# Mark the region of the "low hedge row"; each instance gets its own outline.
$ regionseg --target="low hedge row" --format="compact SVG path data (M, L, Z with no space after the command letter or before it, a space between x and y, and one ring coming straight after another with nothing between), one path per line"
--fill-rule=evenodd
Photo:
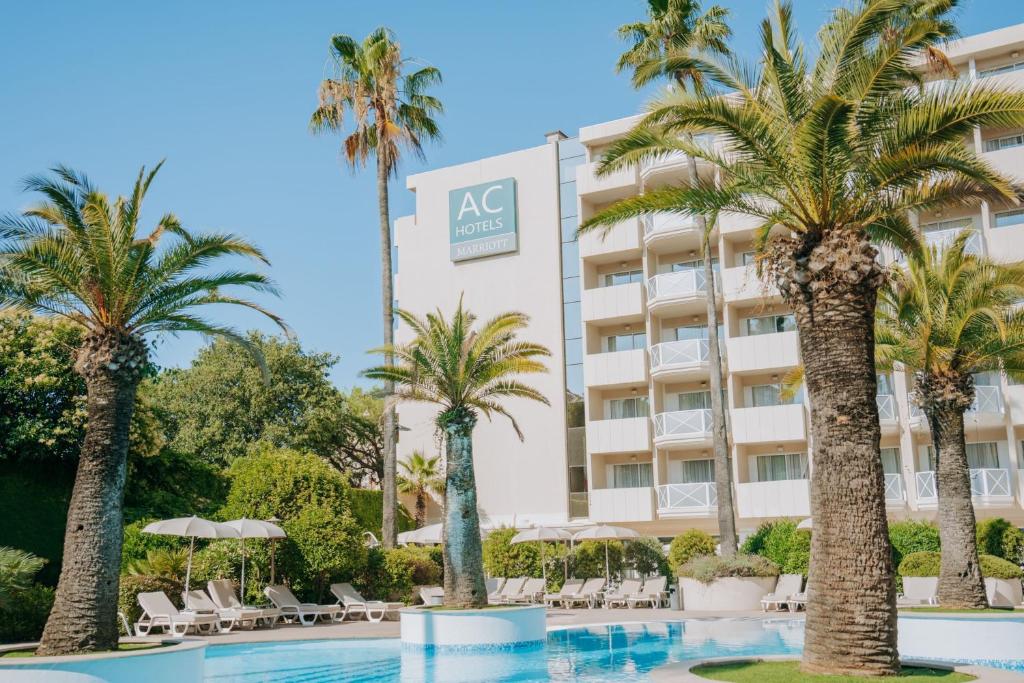
M941 560L941 553L932 551L923 551L909 554L901 562L898 569L900 575L904 577L935 577L939 576ZM986 554L980 554L979 559L983 577L1012 580L1024 578L1024 573L1019 566L1004 559Z

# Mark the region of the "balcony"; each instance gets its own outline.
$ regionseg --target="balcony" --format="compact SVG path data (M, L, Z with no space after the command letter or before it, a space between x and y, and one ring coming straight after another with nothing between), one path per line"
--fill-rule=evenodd
M1009 471L1005 469L983 468L971 468L970 473L971 491L975 504L1008 504L1012 502L1012 489L1010 481ZM933 506L937 504L937 496L936 475L934 471L922 471L916 473L915 477L919 504L923 506Z
M728 212L724 212L719 215L717 227L722 234L728 234L733 235L737 234L753 236L755 231L763 225L764 219L757 216Z
M706 373L709 365L708 341L704 339L687 339L660 343L653 345L650 350L651 366L651 376L660 381L681 381Z
M687 248L696 249L700 247L701 241L701 235L694 217L668 213L661 213L644 217L644 242L651 249L661 249L670 248L676 250Z
M740 518L790 517L805 517L810 515L809 494L809 482L805 479L744 483L737 484L737 510Z
M577 167L577 192L580 197L585 197L589 202L603 203L625 198L636 193L638 179L636 167L623 168L601 177L596 175L599 162L595 161L588 164L583 164Z
M717 496L715 482L706 483L681 483L661 485L656 487L657 497L657 512L659 517L677 517L706 516L715 513L717 508Z
M898 413L894 395L877 395L876 400L878 409L880 424L883 433L895 433L898 429Z
M706 307L706 280L702 270L685 270L660 274L650 277L647 282L648 304L651 311L664 315L681 315L703 311Z
M965 426L979 427L990 426L1002 426L1004 422L1004 405L1001 387L997 386L975 385L975 398L964 417Z
M582 258L597 264L624 261L628 261L639 258L642 250L639 219L630 219L616 224L604 235L598 230L585 233L579 237L579 251Z
M884 473L885 497L887 506L900 506L904 505L906 500L902 477L899 473Z
M675 411L659 413L654 416L654 443L660 446L682 445L707 442L711 440L712 417L710 408L693 410Z
M584 322L601 322L605 324L613 324L640 321L643 317L643 296L641 283L631 283L619 285L586 289L582 292L581 301L581 315Z
M726 302L732 303L739 302L753 302L779 298L778 288L773 284L764 283L758 276L754 266L739 266L723 269L722 274L723 296Z
M637 522L652 521L654 517L654 497L652 487L640 487L638 488L612 488L591 490L589 494L589 517L592 522L602 523L607 522Z
M1006 263L1015 263L1024 261L1024 223L1020 224L995 228L989 231L987 235L989 249L989 253L993 259ZM1019 160L1024 159L1024 146L1014 157ZM1024 177L1024 168L1022 168L1018 177ZM1010 150L1005 150L999 154L1005 153Z
M805 411L802 404L738 408L731 409L731 425L733 444L754 444L770 442L778 443L804 441L806 437Z
M584 374L585 384L589 387L599 387L613 388L647 384L647 354L645 349L634 349L621 351L589 354L585 357L584 366Z
M730 372L750 374L756 373L761 374L769 372L783 372L800 364L798 332L794 331L778 333L728 338L727 343Z
M649 451L651 447L651 420L647 417L594 420L588 422L586 427L587 449L591 454L622 453L633 453Z
M667 154L655 159L649 158L643 160L640 165L640 178L645 181L656 175L663 174L669 174L688 173L689 164L687 155L681 151L676 151Z
M971 234L967 242L964 253L979 255L983 254L983 244L981 232L966 225L964 227L939 230L926 231L924 234L925 242L928 247L936 247L939 251L943 251L951 245L964 230L969 230Z

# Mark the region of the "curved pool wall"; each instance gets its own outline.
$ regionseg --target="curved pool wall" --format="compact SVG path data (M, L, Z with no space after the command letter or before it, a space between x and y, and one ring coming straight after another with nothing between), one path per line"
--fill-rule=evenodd
M101 681L115 683L134 681L149 683L196 683L204 681L206 641L189 639L171 645L150 650L134 650L74 656L35 658L0 658L0 681L30 680L42 683L84 683L88 681Z
M546 610L544 606L499 607L477 610L410 609L401 610L400 638L403 643L412 647L437 649L468 648L505 649L540 645L546 640Z

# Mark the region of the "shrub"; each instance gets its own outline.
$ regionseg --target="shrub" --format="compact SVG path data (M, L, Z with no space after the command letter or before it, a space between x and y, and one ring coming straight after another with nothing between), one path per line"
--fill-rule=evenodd
M745 554L755 554L765 557L780 566L785 566L788 562L794 543L796 543L797 523L792 520L784 519L762 523L758 528L755 533L746 539L741 548L741 552Z
M352 581L366 564L367 549L363 542L360 529L350 515L325 506L311 505L302 509L299 514L283 523L284 528L288 535L279 545L278 566L289 579L291 587L299 595L317 602L321 601L331 583Z
M179 537L142 533L142 529L149 523L156 520L152 518L145 518L125 525L123 535L121 572L126 572L133 563L146 560L149 553L158 550L172 550L184 547L188 541Z
M443 581L440 553L428 548L406 547L387 550L380 548L375 548L369 551L365 572L356 579L356 584L367 598L414 603L418 596L414 594L414 587L428 585L440 585Z
M579 578L586 578L603 577L606 573L606 566L605 541L593 541L589 540L576 543L572 553L569 558L569 575ZM619 541L609 541L608 546L608 567L612 578L620 576L624 565L623 558L623 544Z
M667 559L659 539L648 537L644 537L627 543L625 547L625 555L624 559L626 566L632 569L644 577L655 575L666 576L669 572Z
M256 519L268 519L275 516L285 520L295 517L310 505L329 507L340 513L350 511L349 486L345 476L314 455L291 450L262 449L249 456L236 459L228 470L230 485L226 503L220 513L225 520L244 516Z
M33 579L47 561L29 552L7 547L0 547L0 607L6 606L18 593L27 589L32 585Z
M229 579L237 583L240 578L242 561L241 544L236 538L210 541L205 547L196 550L193 561L191 584L193 588L203 588L207 581L217 579ZM270 542L258 539L247 539L245 543L246 562L245 566L246 580L245 595L241 598L248 604L259 604L267 602L262 590L269 581L270 551ZM275 580L279 582L288 579L282 572L278 561L278 571ZM278 541L277 558L280 559L282 542Z
M977 534L978 552L995 556L1018 564L1022 559L1022 551L1024 551L1024 532L1003 518L992 518L977 523Z
M40 638L54 601L54 589L36 584L18 592L16 598L0 607L0 643L15 643L36 641Z
M183 589L182 584L169 578L139 575L126 575L120 577L118 608L128 619L129 624L134 624L140 619L142 612L136 597L139 593L161 591L166 594L173 604L179 609L183 607L181 594Z
M673 538L668 555L668 563L673 572L678 573L681 567L695 557L714 555L716 546L714 539L706 532L696 529L689 529Z
M941 553L927 551L908 554L899 565L899 575L906 577L934 577L939 576L941 561ZM982 574L985 578L1012 579L1019 579L1024 577L1024 572L1016 565L1006 560L987 554L981 554L979 558Z
M899 567L905 557L913 553L922 552L938 552L940 549L939 532L937 527L934 523L923 521L908 520L889 523L889 534L892 547L894 566Z
M1024 573L1019 566L1005 559L986 554L979 555L982 575L987 578L1004 579L1009 580L1024 578Z
M691 578L704 583L710 583L717 578L734 577L765 577L778 576L780 567L763 556L740 553L730 557L724 557L713 555L706 555L694 557L678 569L678 576Z
M361 529L365 531L369 531L379 538L382 534L382 520L383 504L382 491L370 489L359 489L351 488L348 493L350 508L352 515ZM403 505L399 502L397 520L399 532L416 528L414 521Z
M789 552L782 567L783 573L792 574L801 574L806 578L808 574L811 540L811 531L804 529L796 529L790 542Z
M512 544L511 540L517 533L516 529L502 527L491 532L483 542L483 557L485 570L490 576L507 577L529 576L538 578L542 573L539 544L535 543ZM545 557L553 549L550 544L545 550Z

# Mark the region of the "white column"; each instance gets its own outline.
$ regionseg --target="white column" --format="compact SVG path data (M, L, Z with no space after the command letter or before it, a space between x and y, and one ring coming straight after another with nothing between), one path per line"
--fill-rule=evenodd
M907 504L910 510L917 510L916 459L914 439L910 424L910 404L908 396L909 380L906 371L893 371L895 399L898 415L899 424L901 473L903 477L907 500Z

